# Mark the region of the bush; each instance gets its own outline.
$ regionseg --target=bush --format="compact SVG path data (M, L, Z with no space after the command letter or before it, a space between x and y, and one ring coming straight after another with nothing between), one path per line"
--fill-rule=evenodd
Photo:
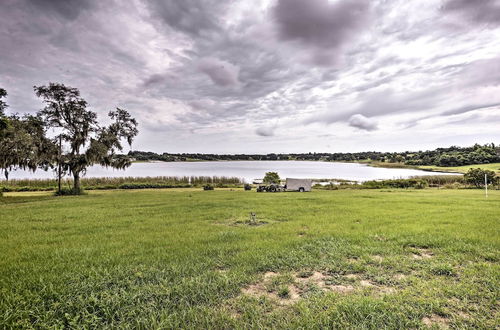
M449 189L457 189L464 188L464 186L458 182L454 182L456 183L449 184L445 184L444 187L444 188Z
M271 183L278 184L280 183L280 178L277 172L266 172L264 179L263 177L263 182L269 184L273 184Z
M214 187L212 185L208 184L204 186L203 185L203 190L205 191L214 190Z
M81 189L68 188L64 188L60 190L62 191L56 191L54 194L57 196L64 196L79 195L83 195L85 194L84 190L80 188Z
M495 172L494 172L490 170L485 170L478 168L472 168L468 170L468 171L464 176L465 181L468 183L473 185L477 187L481 187L484 186L485 180L485 175L489 184L493 184L494 185L496 184L498 179L496 176Z
M244 186L244 190L246 191L250 191L252 188L253 187L249 184L245 184Z

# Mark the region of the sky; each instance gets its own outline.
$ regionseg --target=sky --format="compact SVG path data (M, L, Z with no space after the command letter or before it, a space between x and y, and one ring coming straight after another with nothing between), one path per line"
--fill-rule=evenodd
M138 120L140 132L131 149L161 152L244 153L334 152L425 150L454 145L468 146L477 143L500 143L500 0L237 0L231 1L209 0L0 0L0 87L7 89L10 113L34 113L43 107L32 87L57 82L76 87L105 125L107 113L117 107L125 108Z

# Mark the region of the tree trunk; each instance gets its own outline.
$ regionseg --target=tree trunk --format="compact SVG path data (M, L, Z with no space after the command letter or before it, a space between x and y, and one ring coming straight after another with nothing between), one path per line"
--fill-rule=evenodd
M62 135L59 135L59 146L58 165L58 192L60 195L61 191L61 181L62 169L61 164L62 146Z
M79 192L81 188L80 185L80 176L79 172L75 172L73 173L74 179L74 188L73 188L75 192Z
M4 170L4 174L7 182L9 179L9 174L8 170Z

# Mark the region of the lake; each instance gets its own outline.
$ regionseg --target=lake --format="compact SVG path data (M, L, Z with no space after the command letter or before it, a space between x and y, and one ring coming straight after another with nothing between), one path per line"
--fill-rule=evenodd
M410 169L384 168L371 167L364 164L312 161L214 161L212 162L157 162L135 163L125 170L108 169L98 166L94 166L88 169L85 177L123 177L127 176L136 177L177 176L221 176L242 178L247 182L251 182L255 179L263 178L265 172L272 171L277 172L283 178L292 178L341 179L357 181L363 181L381 179L406 178L413 176L435 175L439 173ZM15 171L10 174L10 178L55 178L54 172L37 170L37 172ZM445 174L455 174L453 173L441 173Z

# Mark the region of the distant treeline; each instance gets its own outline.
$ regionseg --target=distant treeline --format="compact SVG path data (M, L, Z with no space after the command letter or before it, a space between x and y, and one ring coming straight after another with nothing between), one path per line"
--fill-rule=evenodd
M448 166L457 166L500 162L500 147L492 143L483 145L476 144L471 147L462 147L454 146L447 148L438 148L434 150L425 151L383 152L333 153L316 153L264 154L220 154L185 153L179 154L164 153L158 154L153 152L137 151L131 151L127 154L139 161L149 161L153 160L170 162L179 161L209 161L232 160L299 160L322 161L371 161L391 163L402 163L417 166L421 165Z

